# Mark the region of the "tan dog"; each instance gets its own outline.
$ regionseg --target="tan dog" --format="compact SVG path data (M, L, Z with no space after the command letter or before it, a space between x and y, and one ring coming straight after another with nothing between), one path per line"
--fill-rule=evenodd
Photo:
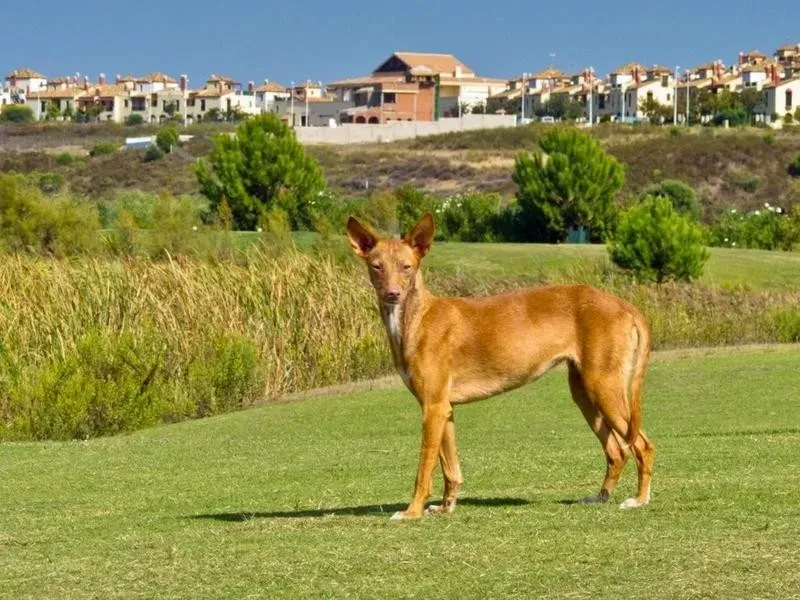
M434 296L425 289L419 266L435 238L433 217L427 213L403 239L382 238L350 216L346 233L356 254L365 260L377 296L397 370L422 407L423 418L422 445L413 498L405 511L394 513L393 519L421 518L426 499L430 496L433 472L438 456L444 477L443 505L429 507L426 513L453 512L458 490L463 481L456 450L453 405L484 399L536 379L558 364L567 362L572 397L603 446L608 469L598 495L587 498L583 502L607 502L632 448L638 467L638 496L625 500L621 508L637 507L649 503L654 447L641 430L640 395L650 348L650 333L645 319L633 305L586 285L560 285L518 291L482 298L451 298Z

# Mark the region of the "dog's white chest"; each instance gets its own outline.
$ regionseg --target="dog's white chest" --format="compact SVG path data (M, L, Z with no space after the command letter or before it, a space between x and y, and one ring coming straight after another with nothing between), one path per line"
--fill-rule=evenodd
M411 383L409 375L402 365L403 360L402 349L403 334L402 327L402 310L399 305L395 305L388 308L385 318L386 329L395 355L395 360L398 373L402 379L407 388L411 389Z

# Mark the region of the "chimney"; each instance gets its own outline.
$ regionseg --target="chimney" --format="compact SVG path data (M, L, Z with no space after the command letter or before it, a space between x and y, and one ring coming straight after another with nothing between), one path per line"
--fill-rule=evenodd
M120 74L116 74L115 79L115 83L118 84L119 84L121 80L121 76Z
M88 91L89 85L89 81L88 76L84 76L84 84L83 84L85 92L86 91Z
M744 54L741 50L738 54L738 64L740 65L744 64Z
M16 80L16 75L12 73L10 79L10 86L12 89L16 88L17 83Z
M255 84L254 81L249 81L248 84L248 91L250 94L254 93L255 88Z
M179 85L180 89L182 92L186 92L188 88L188 76L184 74L183 73L180 77L179 81L180 81Z
M104 73L100 73L98 77L98 84L101 85L105 85L106 81L106 78Z

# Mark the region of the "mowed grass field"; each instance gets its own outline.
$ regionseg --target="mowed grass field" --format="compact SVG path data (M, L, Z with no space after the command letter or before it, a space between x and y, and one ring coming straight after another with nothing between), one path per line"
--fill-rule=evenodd
M537 278L551 276L582 265L610 264L606 246L599 244L541 244L434 242L434 247L424 263L427 267L441 272L486 280L509 278ZM732 286L742 285L755 289L787 290L800 288L800 252L773 251L731 248L708 248L710 256L700 282L713 285ZM310 248L318 238L316 234L305 232L292 234L299 248ZM246 232L237 234L237 245L243 248L258 241L258 234ZM336 241L345 249L346 242L343 237Z
M409 499L418 451L420 421L417 403L402 388L357 389L114 437L83 442L0 444L0 598L500 598L800 598L800 390L800 346L771 347L656 355L648 374L644 403L644 427L657 446L652 504L642 509L621 512L616 506L635 489L635 466L630 462L610 505L584 506L572 502L598 490L605 464L598 444L569 398L564 371L554 371L532 385L505 396L456 409L457 434L465 480L461 502L453 515L399 523L388 518Z

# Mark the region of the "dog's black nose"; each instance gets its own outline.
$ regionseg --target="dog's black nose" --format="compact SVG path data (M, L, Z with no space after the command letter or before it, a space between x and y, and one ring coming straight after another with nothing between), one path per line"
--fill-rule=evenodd
M395 303L399 301L400 297L400 292L395 290L390 290L386 292L385 297L386 301L390 303Z

